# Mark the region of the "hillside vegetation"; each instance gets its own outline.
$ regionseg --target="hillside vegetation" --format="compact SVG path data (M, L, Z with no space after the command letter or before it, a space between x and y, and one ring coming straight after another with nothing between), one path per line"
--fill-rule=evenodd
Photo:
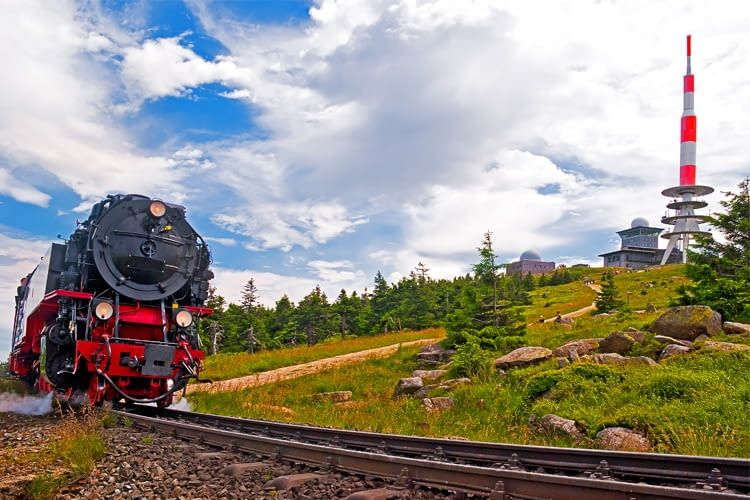
M596 433L605 427L622 426L644 432L659 452L750 457L750 429L745 423L750 404L750 352L696 352L652 366L617 367L580 362L560 369L554 360L533 367L511 370L505 377L492 371L449 393L434 390L430 396L450 395L455 403L451 409L440 412L427 411L418 399L393 396L396 383L417 368L415 356L419 348L402 348L393 356L258 388L228 392L196 394L190 398L197 411L375 431L432 436L452 436L472 439L544 445L593 446ZM588 315L577 319L571 329L552 323L530 325L526 333L528 344L554 348L574 339L601 337L631 326L643 331L656 319L680 286L688 282L682 266L667 266L642 272L622 272L614 278L623 300L630 291L630 312L601 316ZM526 317L533 317L548 301L563 313L591 304L594 296L579 282L533 290ZM568 437L537 432L529 425L529 419L552 413L576 420L582 426L583 438L574 441ZM352 390L352 401L335 403L314 400L312 395L320 392ZM654 304L658 312L634 312ZM750 343L750 338L733 336L732 341ZM598 278L602 270L591 270L590 278Z

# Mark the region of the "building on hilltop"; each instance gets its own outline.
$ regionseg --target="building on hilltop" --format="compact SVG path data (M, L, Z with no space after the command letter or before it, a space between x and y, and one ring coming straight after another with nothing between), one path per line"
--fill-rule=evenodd
M525 250L520 256L519 260L508 264L506 270L506 274L510 276L517 275L521 276L542 274L554 271L555 267L555 263L542 261L540 254L534 250Z
M649 222L644 217L638 217L631 222L631 227L617 232L621 239L621 246L619 250L605 253L598 255L604 259L603 267L619 267L637 269L661 264L665 249L658 248L659 236L663 229L649 226ZM678 263L682 261L682 252L678 250L673 250L666 263Z

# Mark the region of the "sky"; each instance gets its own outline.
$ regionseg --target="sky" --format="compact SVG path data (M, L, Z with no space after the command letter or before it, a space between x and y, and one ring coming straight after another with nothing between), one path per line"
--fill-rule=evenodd
M698 127L698 182L718 189L707 200L715 211L722 194L750 173L746 131L750 128L750 7L746 2L632 1L349 0L209 1L84 1L6 0L0 3L0 53L5 69L0 88L0 350L7 353L15 288L20 277L31 271L52 241L69 235L94 202L109 193L139 193L186 205L190 222L211 244L218 292L236 301L243 284L253 276L262 301L270 306L286 292L296 302L318 284L329 294L369 287L377 270L394 282L422 261L435 279L469 272L484 231L492 230L499 259L508 263L529 247L558 263L601 263L597 254L617 248L617 232L640 215L659 228L666 201L659 191L677 183L685 35L692 32Z

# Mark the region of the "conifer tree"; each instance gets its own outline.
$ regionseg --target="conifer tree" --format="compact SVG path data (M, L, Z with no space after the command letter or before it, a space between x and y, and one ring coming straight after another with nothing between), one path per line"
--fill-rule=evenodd
M607 272L602 276L601 283L601 292L598 293L595 302L597 313L607 313L614 310L622 308L624 306L624 302L618 298L618 293L614 279L614 274Z
M258 296L257 292L257 288L254 283L254 278L250 278L243 288L241 296L241 306L246 312L250 312L257 304Z
M730 321L750 322L750 179L746 179L739 183L739 192L725 192L725 199L720 202L725 209L723 213L714 213L708 222L724 236L724 242L708 237L698 237L696 251L689 251L689 263L685 272L694 282L680 289L678 303L707 305L721 313L723 318Z

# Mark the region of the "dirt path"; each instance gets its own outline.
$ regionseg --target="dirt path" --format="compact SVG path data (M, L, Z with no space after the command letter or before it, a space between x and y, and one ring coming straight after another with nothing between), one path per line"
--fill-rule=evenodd
M187 394L206 391L213 392L230 391L259 386L300 377L324 371L335 367L359 363L371 359L388 357L398 350L399 346L407 347L439 342L440 338L432 338L400 343L321 359L302 364L284 367L233 379L218 381L212 384L188 385Z
M592 311L596 308L595 302L592 302L592 304L583 308L561 315L563 319L571 319L579 317ZM597 284L592 284L587 285L598 294L601 292L601 286ZM553 317L545 319L543 323L548 323L553 322L557 319L554 315ZM537 323L530 323L529 326L530 326Z

